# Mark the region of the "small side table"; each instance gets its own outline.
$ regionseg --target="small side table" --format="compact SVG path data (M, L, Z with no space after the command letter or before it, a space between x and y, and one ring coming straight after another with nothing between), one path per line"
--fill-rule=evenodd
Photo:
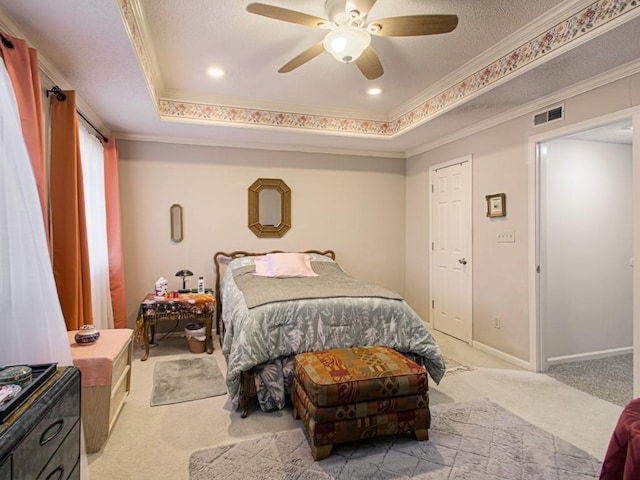
M74 366L81 370L81 414L85 436L86 453L95 453L103 448L112 430L129 394L131 386L131 371L133 340L133 330L124 328L122 329L106 329L100 330L100 339L93 344L80 345L75 343L74 337L77 330L68 332Z
M208 354L213 353L212 327L215 308L215 297L211 294L180 294L176 297L156 297L152 294L147 294L145 298L140 305L139 315L142 325L142 334L145 347L145 353L141 361L147 360L149 352L149 325L155 326L157 321L170 320L179 320L193 318L205 321L206 327L205 347Z

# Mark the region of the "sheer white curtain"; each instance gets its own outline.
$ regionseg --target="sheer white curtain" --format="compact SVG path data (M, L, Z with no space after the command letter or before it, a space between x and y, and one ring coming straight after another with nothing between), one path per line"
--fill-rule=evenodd
M51 265L36 185L21 128L15 95L4 62L0 57L0 365L54 363L61 365L72 365L71 351Z
M100 141L93 135L89 133L83 125L79 124L80 151L83 177L87 231L91 285L93 319L95 327L100 330L114 327L112 305L111 303L107 231L104 167L104 150Z

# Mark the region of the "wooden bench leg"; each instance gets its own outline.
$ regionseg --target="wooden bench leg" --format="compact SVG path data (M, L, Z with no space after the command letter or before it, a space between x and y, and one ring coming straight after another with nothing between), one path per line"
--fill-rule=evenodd
M293 419L296 420L300 418L300 416L295 405L293 405L292 411Z
M311 445L311 450L312 456L316 462L317 461L327 458L331 454L332 446L334 445L326 445L318 447Z
M239 405L241 412L241 418L246 418L248 413L249 403L250 389L250 385L251 377L249 373L243 371L241 374L241 387L239 401Z
M418 441L424 441L429 439L428 430L429 429L418 429L420 430L415 430L414 433L415 436Z

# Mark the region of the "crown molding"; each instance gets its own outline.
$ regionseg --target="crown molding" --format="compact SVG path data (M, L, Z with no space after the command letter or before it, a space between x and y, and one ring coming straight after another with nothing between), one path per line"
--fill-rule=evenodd
M523 45L540 34L549 30L570 16L593 3L593 0L568 0L553 8L535 20L517 30L502 40L440 80L422 92L393 109L389 114L389 118L396 118L422 104L445 90L450 86L458 83Z
M514 109L468 128L460 130L453 134L444 137L406 152L406 158L410 158L416 155L427 152L439 147L526 115L542 110L550 105L562 102L568 99L633 75L640 73L640 60L636 60L575 85L540 98Z
M367 135L378 137L394 138L446 112L564 52L579 45L640 14L640 3L636 0L568 0L552 10L549 17L540 18L516 32L503 44L494 47L429 90L430 98L420 97L421 102L411 108L406 104L395 110L391 120L341 116L334 112L330 115L313 112L300 106L271 110L267 108L249 108L245 105L222 105L191 101L175 101L157 93L159 82L153 79L159 70L152 68L148 56L154 52L143 45L149 42L142 12L134 14L141 7L138 0L119 0L126 26L156 105L157 110L162 119L170 121L187 121L225 125L259 126L265 128L290 129L309 131L328 131L356 136ZM461 79L467 72L473 72Z
M144 79L152 100L157 112L159 113L159 100L164 89L163 82L147 23L144 14L144 10L139 0L118 0L118 6L120 11L124 26L143 74Z

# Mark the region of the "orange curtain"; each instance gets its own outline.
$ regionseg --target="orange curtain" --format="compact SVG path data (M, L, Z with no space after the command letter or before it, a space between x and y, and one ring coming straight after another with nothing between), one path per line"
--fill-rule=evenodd
M90 270L86 228L83 183L75 95L75 91L64 91L67 100L58 100L54 94L52 98L51 121L51 160L50 183L51 225L53 268L58 294L68 330L75 330L86 324L93 324L92 312Z
M28 47L27 41L2 33L7 41L0 41L0 54L4 60L17 100L23 134L27 148L36 183L41 206L45 229L48 236L49 226L47 211L46 169L44 147L44 122L42 105L41 88L38 66L38 57L37 50Z
M103 142L104 152L105 186L107 229L109 260L110 288L114 324L114 328L123 328L127 327L126 318L123 253L119 185L118 154L117 143L115 137L109 135L108 142Z

